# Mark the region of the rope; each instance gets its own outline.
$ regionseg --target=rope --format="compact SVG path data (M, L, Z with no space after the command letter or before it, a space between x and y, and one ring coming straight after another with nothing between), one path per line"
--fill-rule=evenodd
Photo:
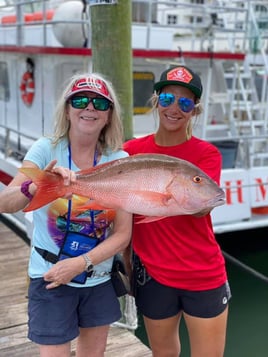
M236 265L254 276L259 279L265 282L266 283L268 283L268 277L245 264L239 260L230 255L224 251L222 251L223 254L226 259L230 261Z

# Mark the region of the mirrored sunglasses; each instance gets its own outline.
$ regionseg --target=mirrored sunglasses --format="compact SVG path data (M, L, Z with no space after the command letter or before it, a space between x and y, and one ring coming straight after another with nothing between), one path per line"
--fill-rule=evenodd
M100 97L102 98L97 97L95 98L90 98L86 96L74 96L70 98L70 100L71 106L76 109L85 109L92 101L93 106L95 110L103 111L107 111L111 106L111 102L108 99L104 98Z
M194 109L195 108L195 104L193 100L188 98L182 97L180 97L177 102L179 107L183 112L187 113ZM174 103L176 98L175 97L172 93L161 93L158 98L158 100L159 104L163 107L167 107Z

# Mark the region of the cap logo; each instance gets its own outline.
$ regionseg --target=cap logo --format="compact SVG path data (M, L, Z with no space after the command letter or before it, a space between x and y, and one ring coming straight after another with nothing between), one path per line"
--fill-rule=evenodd
M190 83L193 78L192 74L186 69L183 67L179 67L172 70L167 73L167 80L174 81L179 81L185 83Z
M91 90L95 92L97 92L105 96L110 97L110 95L106 86L105 85L101 80L93 78L83 78L76 82L72 88L72 92L83 89L87 90Z

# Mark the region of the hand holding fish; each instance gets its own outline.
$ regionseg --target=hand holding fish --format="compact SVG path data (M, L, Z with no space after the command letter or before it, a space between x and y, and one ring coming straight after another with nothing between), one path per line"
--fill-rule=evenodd
M73 171L67 168L60 166L55 166L57 162L57 160L53 160L45 167L45 171L48 172L60 175L62 177L64 186L69 186L76 181L76 173ZM71 199L72 195L72 193L66 192L66 193L63 197L67 199Z
M59 166L55 167L55 165L57 161L55 160L54 160L50 162L45 169L45 171L51 172L57 174L61 176L63 180L63 184L64 186L68 186L72 184L72 183L76 181L76 176L75 172L67 168Z
M44 280L51 283L46 286L47 290L48 289L54 288L59 286L60 285L69 283L75 276L83 272L85 267L85 263L84 259L80 256L77 257L65 259L57 262L52 268L44 274Z

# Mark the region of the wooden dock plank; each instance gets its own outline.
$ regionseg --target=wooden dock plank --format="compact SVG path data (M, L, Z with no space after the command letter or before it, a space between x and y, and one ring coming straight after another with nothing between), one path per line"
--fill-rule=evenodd
M0 357L39 357L38 347L27 338L27 334L28 328L27 323L28 319L27 314L27 290L28 284L27 271L30 248L23 239L22 239L3 222L0 215L0 238L1 242L0 247ZM146 346L129 330L113 326L110 329L105 357L114 357L118 356L125 357L148 357L152 355L150 349ZM72 356L75 356L75 347L76 341L72 341Z

